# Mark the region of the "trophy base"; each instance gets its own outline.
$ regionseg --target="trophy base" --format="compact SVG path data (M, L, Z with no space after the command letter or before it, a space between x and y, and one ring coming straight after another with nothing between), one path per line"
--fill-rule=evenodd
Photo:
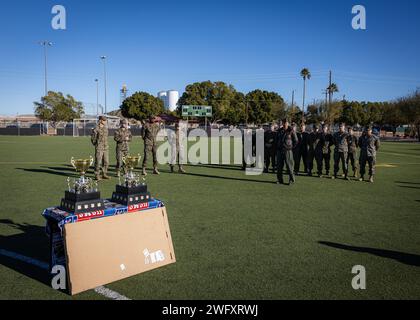
M114 192L112 196L112 202L127 206L145 203L147 203L151 200L151 196L149 192L146 192L135 194L122 193Z
M125 195L131 195L146 194L148 189L147 190L147 185L143 184L145 185L141 185L134 187L130 187L119 185L116 186L116 192L114 193Z
M73 201L65 199L62 199L60 209L70 213L78 214L83 213L87 213L97 211L105 210L105 203L103 199L99 199L86 201Z
M101 198L100 192L81 193L77 193L69 191L66 191L65 194L65 199L69 201L78 202L94 200L96 200Z

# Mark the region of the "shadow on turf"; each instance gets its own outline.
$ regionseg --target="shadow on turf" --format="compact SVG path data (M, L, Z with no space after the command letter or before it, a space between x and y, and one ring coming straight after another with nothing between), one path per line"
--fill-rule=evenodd
M185 175L198 177L209 178L217 179L228 180L238 181L251 182L261 183L270 184L274 184L277 182L273 181L268 181L251 179L235 178L231 177L217 176L203 174L191 173L188 172L183 175Z
M242 167L241 166L229 165L209 165L200 164L196 165L188 165L188 167L197 167L211 169L220 169L234 171L243 171Z
M16 168L17 170L21 170L27 172L37 173L41 173L55 175L70 177L77 177L76 173L70 174L67 172L56 171L49 169L36 169L20 168Z
M420 185L420 183L414 182L407 182L397 181L394 183L401 184L416 185Z
M398 187L409 189L420 189L420 186L400 186Z
M392 259L404 264L412 266L420 267L420 255L406 253L395 251L363 247L352 246L330 242L324 241L318 241L319 244L334 248L339 249L350 251L370 254L384 258Z
M0 235L0 248L7 251L11 252L44 262L48 262L49 242L47 237L45 234L45 228L40 226L36 226L25 224L19 224L7 219L0 219L0 225L6 226L16 230L16 234L9 236ZM48 271L22 261L1 255L0 256L0 264L6 267L38 281L50 287L50 277Z

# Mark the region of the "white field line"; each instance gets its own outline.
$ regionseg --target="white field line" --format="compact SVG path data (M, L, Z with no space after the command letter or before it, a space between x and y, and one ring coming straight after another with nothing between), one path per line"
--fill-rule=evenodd
M0 249L0 255L4 256L30 264L44 270L49 270L49 264L20 254L2 249ZM105 286L101 286L93 290L95 291L95 292L107 298L114 300L132 300L120 294L119 293L104 287Z

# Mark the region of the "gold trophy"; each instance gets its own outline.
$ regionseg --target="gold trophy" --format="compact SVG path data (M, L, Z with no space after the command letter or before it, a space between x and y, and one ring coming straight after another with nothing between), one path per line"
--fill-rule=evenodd
M127 155L128 156L123 156L122 160L124 164L126 173L124 176L125 180L124 182L125 186L130 187L135 187L140 184L140 180L139 175L138 175L134 173L134 169L140 165L140 163L141 157L139 153L137 156Z
M91 178L86 178L86 173L91 166L93 165L94 161L93 157L91 155L89 159L79 159L75 160L73 156L71 159L71 165L75 168L76 172L80 174L80 178L79 179L74 181L74 188L73 190L77 193L82 193L82 192L86 193L92 191L96 185ZM70 181L68 178L68 183L70 183ZM69 188L69 191L71 191L71 188Z
M104 201L100 199L100 193L96 182L91 179L86 177L87 170L93 165L94 160L92 156L88 159L75 159L72 157L70 162L76 171L81 176L77 179L67 179L68 189L65 193L65 198L62 199L61 204L61 209L70 212L78 214L81 213L86 213L105 209L104 208Z
M122 159L125 169L124 181L122 184L120 180L120 184L116 186L116 192L113 193L112 200L114 202L129 206L147 202L150 200L150 193L147 192L147 186L144 177L142 183L139 175L133 172L140 164L141 157L140 154L134 156L130 155L124 156Z

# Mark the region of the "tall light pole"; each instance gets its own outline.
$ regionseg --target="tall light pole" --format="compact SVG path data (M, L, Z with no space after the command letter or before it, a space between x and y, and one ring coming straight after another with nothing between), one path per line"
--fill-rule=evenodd
M96 88L97 104L96 103L97 110L97 117L99 114L99 80L97 79L95 79L96 84Z
M107 114L107 82L106 65L106 61L107 57L106 56L102 56L100 57L104 64L104 83L105 99L105 114Z
M50 45L50 48L53 44L52 42L45 40L38 43L44 47L44 68L45 86L45 96L49 95L48 94L48 88L47 71L47 49Z

